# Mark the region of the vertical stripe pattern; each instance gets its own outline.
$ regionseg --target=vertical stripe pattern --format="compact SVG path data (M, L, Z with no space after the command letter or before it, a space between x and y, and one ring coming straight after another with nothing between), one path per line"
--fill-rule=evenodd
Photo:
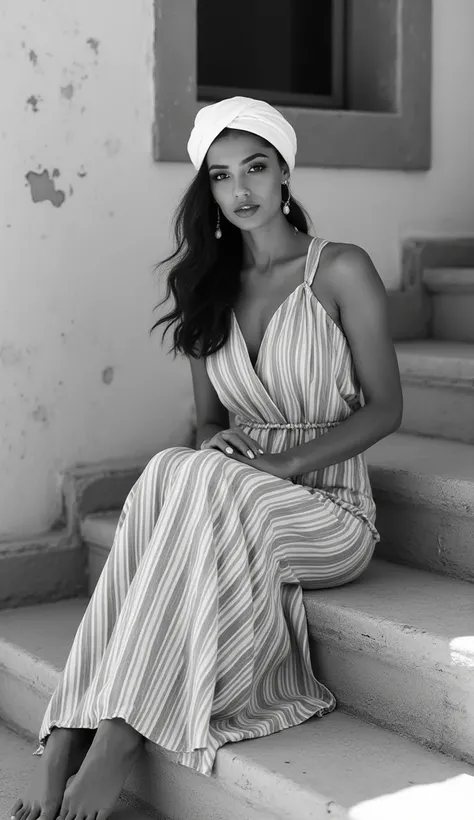
M364 457L290 479L281 479L235 461L216 450L197 451L180 446L163 449L152 458L130 492L121 511L111 552L78 630L67 661L41 723L39 755L53 726L95 728L101 719L120 717L167 752L174 761L210 776L218 748L228 742L266 735L334 710L336 703L333 694L317 680L311 666L302 588L317 589L340 585L356 579L368 565L379 537L374 525L374 508ZM207 360L208 373L222 402L237 415L242 428L273 453L326 433L361 405L348 343L310 291L324 241L314 239L308 251L304 281L273 314L254 369L234 315L229 343Z

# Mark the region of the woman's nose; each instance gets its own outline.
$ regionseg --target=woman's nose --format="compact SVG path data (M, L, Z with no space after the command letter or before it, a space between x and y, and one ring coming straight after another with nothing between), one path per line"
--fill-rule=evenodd
M243 197L249 196L249 191L247 187L242 181L236 180L234 187L234 191L233 191L235 199L239 199Z

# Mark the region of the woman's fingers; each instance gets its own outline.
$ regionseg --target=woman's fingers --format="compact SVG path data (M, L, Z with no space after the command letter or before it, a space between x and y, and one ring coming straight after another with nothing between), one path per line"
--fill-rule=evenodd
M243 433L232 433L227 431L220 436L226 441L225 450L228 453L230 447L231 453L234 449L238 452L252 459L263 453L263 450L255 440Z
M222 434L218 434L215 438L216 439L215 444L217 444L221 450L229 454L236 452L249 458L254 459L260 454L261 449L255 441L250 442L239 435L226 431Z
M226 434L225 436L221 436L224 442L224 449L226 453L231 454L235 451L250 458L256 458L256 453L249 446L246 441L242 440L238 435L232 434Z
M209 448L216 448L230 455L234 453L235 451L251 459L253 459L264 453L258 442L257 442L250 436L241 431L235 432L235 428L229 428L216 434L205 443L204 449Z

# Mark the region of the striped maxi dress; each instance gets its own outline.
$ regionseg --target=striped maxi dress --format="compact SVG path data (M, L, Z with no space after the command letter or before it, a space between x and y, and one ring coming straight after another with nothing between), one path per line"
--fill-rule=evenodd
M228 742L267 735L334 710L335 696L315 678L311 665L302 588L327 588L353 581L367 568L379 536L374 524L375 510L364 454L326 468L285 480L231 459L219 450L173 446L156 453L130 491L119 518L112 549L76 635L64 669L46 711L40 730L39 756L52 726L96 728L101 719L120 717L148 739L162 747L178 763L210 776L218 748ZM268 452L280 452L322 435L360 407L361 398L348 341L314 295L311 287L325 240L314 238L307 252L304 280L277 309L266 330L254 368L234 312L228 343L206 360L208 374L223 404L236 416L236 423Z

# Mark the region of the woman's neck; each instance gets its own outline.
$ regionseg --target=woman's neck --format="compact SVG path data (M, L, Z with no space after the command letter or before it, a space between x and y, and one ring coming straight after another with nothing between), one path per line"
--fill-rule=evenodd
M287 260L298 254L301 244L301 238L295 228L283 217L267 225L252 231L243 231L243 263L244 269L252 269L264 273L269 270L277 264Z

